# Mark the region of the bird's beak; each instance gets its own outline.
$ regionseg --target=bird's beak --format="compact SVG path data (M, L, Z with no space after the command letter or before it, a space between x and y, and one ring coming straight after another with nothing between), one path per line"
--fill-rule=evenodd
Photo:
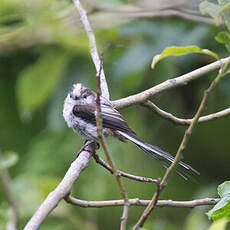
M72 90L70 93L70 98L72 98L74 100L78 100L80 98L73 94L73 92Z

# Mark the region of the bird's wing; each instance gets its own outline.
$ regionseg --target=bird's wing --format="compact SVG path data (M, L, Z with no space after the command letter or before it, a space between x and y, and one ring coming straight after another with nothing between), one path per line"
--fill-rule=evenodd
M105 99L106 98L101 97L101 115L103 128L109 128L115 131L122 131L126 133L130 133L134 134L134 133L131 129L118 111L113 108L110 102ZM83 120L92 124L96 125L96 105L91 106L87 105L75 105L73 109L73 114Z
M101 107L101 115L104 129L105 128L109 128L116 131L122 131L128 133L134 133L122 116L116 109L114 109L110 103L106 101L102 100Z

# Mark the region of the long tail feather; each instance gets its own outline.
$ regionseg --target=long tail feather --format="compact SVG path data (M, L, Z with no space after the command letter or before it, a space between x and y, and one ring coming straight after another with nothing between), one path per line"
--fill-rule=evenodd
M141 149L145 152L152 156L155 159L161 162L165 167L169 167L170 163L174 161L174 157L168 153L155 146L152 145L145 142L141 139L137 137L134 133L126 133L122 131L118 131L121 135L134 143ZM191 171L199 175L200 173L189 165L181 161L179 161L179 165L180 165L186 169ZM182 177L187 178L188 174L181 172L177 169L176 168L177 173L182 176Z
M161 158L158 157L157 159L156 155L153 154L142 147L138 145L137 145L139 148L148 154L152 157L157 161L161 163L165 168L168 168L170 166L171 162L166 160L167 159ZM175 170L178 175L179 175L186 180L187 180L192 177L187 173L177 168Z

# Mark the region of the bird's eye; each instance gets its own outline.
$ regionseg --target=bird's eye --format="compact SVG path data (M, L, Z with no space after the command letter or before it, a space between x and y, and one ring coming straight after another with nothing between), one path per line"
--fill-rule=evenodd
M90 90L88 89L84 89L81 94L81 97L85 99L90 95Z

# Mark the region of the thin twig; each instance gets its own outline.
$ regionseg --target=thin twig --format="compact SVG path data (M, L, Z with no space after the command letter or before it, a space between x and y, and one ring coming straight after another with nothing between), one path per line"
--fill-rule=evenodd
M1 169L0 170L0 176L2 183L3 190L10 208L11 208L12 212L12 217L8 223L7 222L6 230L17 230L18 220L18 208L16 203L13 197L12 191L11 188L11 179L7 169L5 168ZM0 153L0 162L3 161L3 158L1 150Z
M125 177L129 179L141 182L155 183L159 183L159 179L154 179L146 177L138 176L134 175L118 170L117 169L117 174L118 174L123 177ZM113 171L109 164L105 162L102 158L99 157L99 155L95 154L93 156L96 162L102 166L106 169L113 174Z
M108 85L107 84L106 79L103 68L102 66L101 72L100 69L100 58L97 49L95 36L88 19L87 14L85 10L82 6L79 0L73 0L74 3L79 13L81 21L88 36L90 49L90 53L96 69L97 73L97 75L100 70L101 74L101 84L102 94L105 98L109 99L110 96L109 95Z
M145 106L149 108L153 111L158 115L159 115L167 120L171 121L172 122L177 125L189 125L192 123L193 119L185 119L179 118L170 113L163 110L158 107L152 102L149 100L142 104ZM230 108L228 108L218 112L203 116L198 119L198 123L201 123L209 121L219 119L217 118L222 118L230 115Z
M97 100L96 98L97 112L96 121L98 137L99 137L100 143L103 149L106 156L108 162L112 170L119 187L120 191L121 194L124 200L123 214L122 215L121 219L120 230L126 230L127 221L128 217L128 213L129 205L128 196L125 188L121 180L121 178L115 165L112 158L104 138L102 129L103 129L102 123L101 112L101 106L100 95L101 91L100 70L103 68L100 68L100 69L97 75ZM101 66L102 66L102 60L101 62Z
M62 199L69 194L74 183L78 178L79 177L81 172L86 168L90 159L92 155L95 151L95 145L93 144L88 145L84 148L84 149L78 156L76 160L72 163L66 174L60 183L56 188L55 190L51 192L38 209L33 216L29 221L25 227L24 230L37 230L49 214L59 203L61 199Z
M221 59L215 62L195 70L189 73L183 75L179 77L170 79L140 93L123 98L112 102L113 106L117 109L123 108L134 104L141 103L145 102L147 99L157 94L166 90L180 86L186 85L189 82L198 78L203 75L208 73L221 67L221 65L227 63L230 59L230 57L226 57L228 58Z
M208 89L205 90L204 93L202 100L198 109L194 117L192 122L189 126L185 133L181 143L178 149L177 153L173 162L170 166L166 171L158 189L157 190L154 194L151 201L144 211L140 218L136 224L133 228L133 230L136 230L143 226L144 223L150 214L151 212L155 207L159 196L166 184L170 175L173 171L180 159L183 151L185 150L188 140L191 135L194 128L201 114L205 108L206 106L208 97L210 93L216 86L219 82L222 77L226 74L226 69L228 65L229 61L228 62L224 64L222 63L221 67L217 76L213 82L211 84Z
M197 206L209 205L213 205L217 204L220 200L219 198L203 198L205 199L200 199L187 201L183 201L163 200L158 200L156 206L161 207L169 207L188 208L193 208ZM112 207L123 206L124 204L124 200L116 200L96 201L92 201L82 200L75 198L71 196L66 196L68 197L65 197L66 202L70 203L70 204L86 208L93 208ZM150 202L152 200L142 200L138 198L133 198L135 199L129 199L129 204L133 206L147 206Z

